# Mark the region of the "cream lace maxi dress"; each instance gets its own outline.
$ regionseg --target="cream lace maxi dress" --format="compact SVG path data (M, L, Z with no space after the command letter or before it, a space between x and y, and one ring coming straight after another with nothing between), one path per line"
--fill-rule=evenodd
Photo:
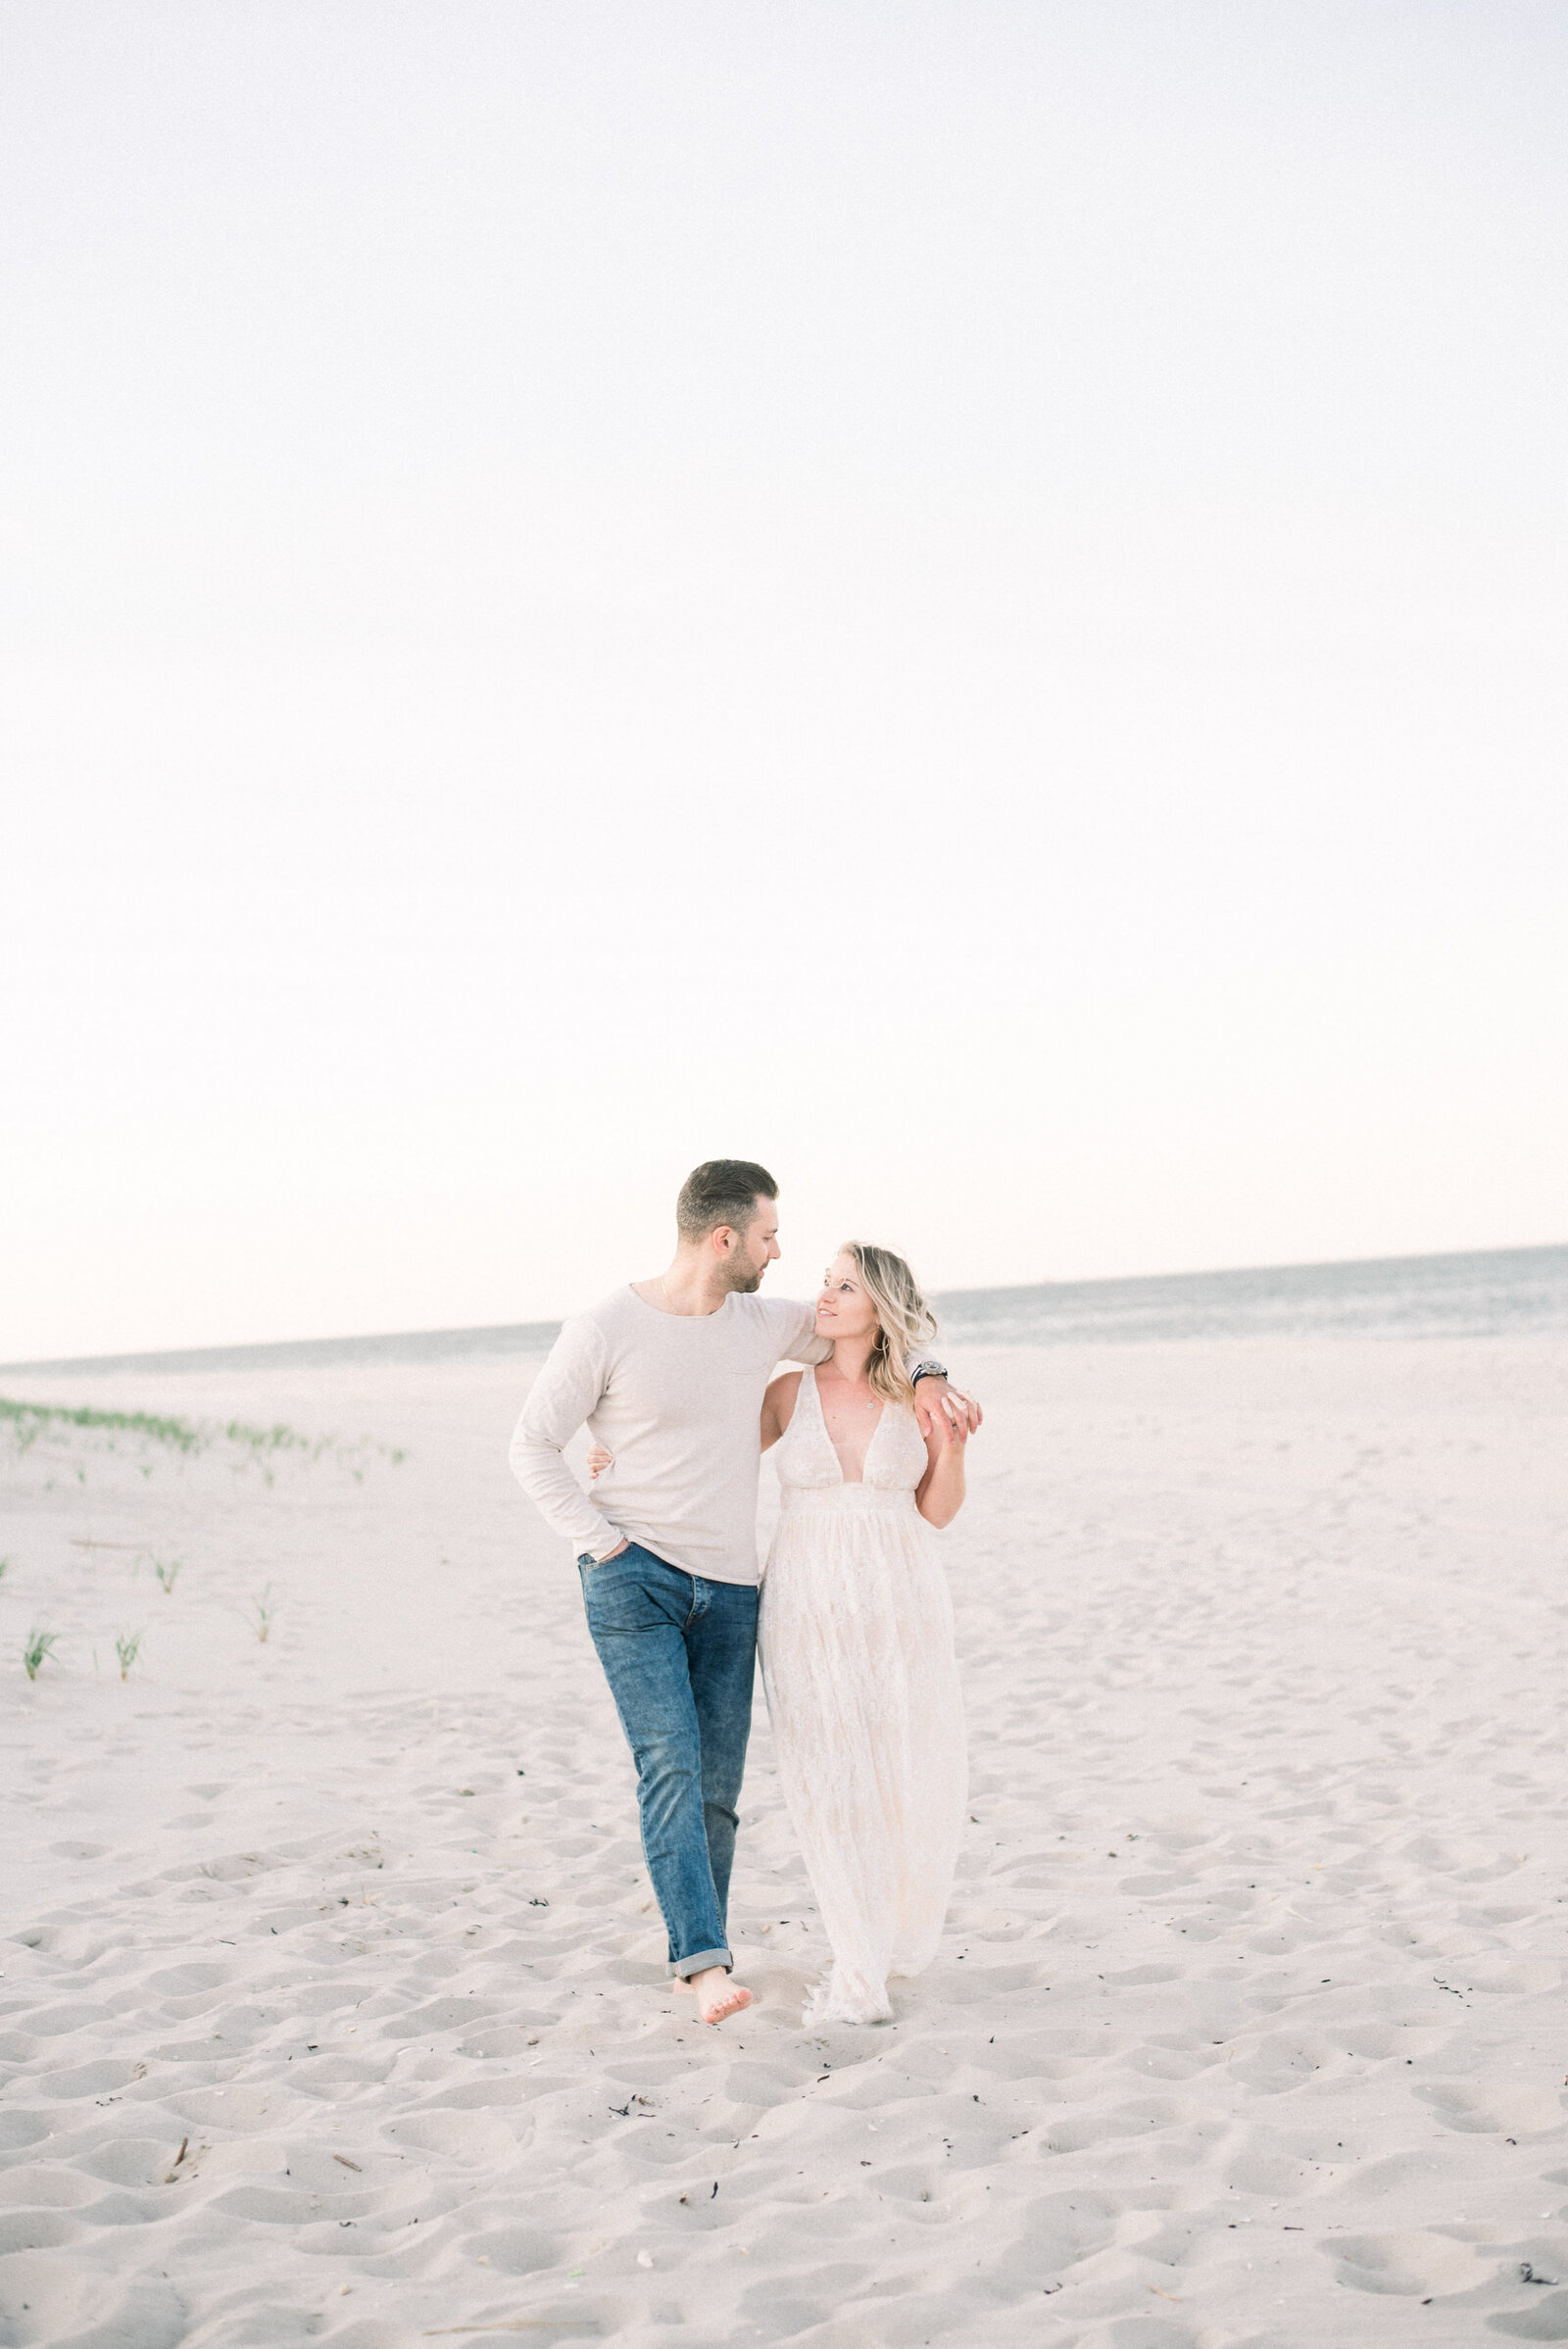
M885 1404L869 1441L860 1482L847 1482L825 1425L813 1371L807 1369L777 1454L783 1507L762 1582L758 1633L764 1684L784 1792L835 1959L830 1973L809 1996L804 2020L868 2023L890 2019L887 1979L920 1973L936 1954L950 1894L966 1796L966 1751L948 1586L914 1494L928 1460L913 1411Z

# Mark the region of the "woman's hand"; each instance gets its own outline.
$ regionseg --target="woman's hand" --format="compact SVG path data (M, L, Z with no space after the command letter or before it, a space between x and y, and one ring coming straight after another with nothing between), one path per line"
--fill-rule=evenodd
M915 1415L922 1434L929 1437L933 1420L961 1418L965 1435L977 1432L983 1420L983 1413L976 1399L951 1385L945 1376L929 1373L916 1382L913 1390Z
M601 1473L613 1463L613 1454L601 1444L596 1444L589 1448L587 1459L590 1471L591 1481L597 1480Z

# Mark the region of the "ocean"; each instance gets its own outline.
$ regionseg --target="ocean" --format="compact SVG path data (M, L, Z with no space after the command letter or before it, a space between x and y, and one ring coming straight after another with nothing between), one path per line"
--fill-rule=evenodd
M1528 1248L1061 1283L946 1293L933 1299L945 1338L964 1346L1103 1344L1262 1336L1429 1338L1568 1335L1568 1245ZM541 1323L270 1343L0 1365L0 1375L46 1371L58 1374L281 1367L338 1362L413 1363L512 1355L538 1356L548 1349L561 1324Z

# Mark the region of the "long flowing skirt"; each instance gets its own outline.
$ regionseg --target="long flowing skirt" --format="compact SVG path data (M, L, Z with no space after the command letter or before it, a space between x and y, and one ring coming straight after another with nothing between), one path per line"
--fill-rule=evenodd
M918 1974L936 1954L951 1891L967 1789L966 1748L947 1580L910 1494L853 1486L819 1493L788 1493L763 1578L759 1636L764 1684L784 1792L834 1956L832 1970L808 2001L805 2022L872 2022L889 2019L888 1978Z

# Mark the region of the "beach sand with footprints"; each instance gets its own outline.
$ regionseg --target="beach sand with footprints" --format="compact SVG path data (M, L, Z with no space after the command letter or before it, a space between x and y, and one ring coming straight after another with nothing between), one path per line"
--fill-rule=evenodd
M1568 1622L1568 1344L1550 1340L1308 1343L1275 1340L991 1350L955 1365L987 1400L968 1509L946 1537L971 1732L972 1810L946 1947L884 2029L801 2031L801 2003L826 1953L758 1718L731 1924L756 2011L712 2033L665 1988L623 1746L583 1628L575 1571L508 1477L504 1449L531 1366L513 1361L10 1380L28 1401L179 1419L211 1439L46 1419L3 1425L0 1761L6 1787L0 1997L0 2342L84 2349L527 2339L660 2344L1039 2344L1051 2349L1265 2349L1568 2340L1568 1799L1561 1736ZM20 1660L35 1629L57 1636L29 1683ZM278 1424L332 1445L262 1441Z

